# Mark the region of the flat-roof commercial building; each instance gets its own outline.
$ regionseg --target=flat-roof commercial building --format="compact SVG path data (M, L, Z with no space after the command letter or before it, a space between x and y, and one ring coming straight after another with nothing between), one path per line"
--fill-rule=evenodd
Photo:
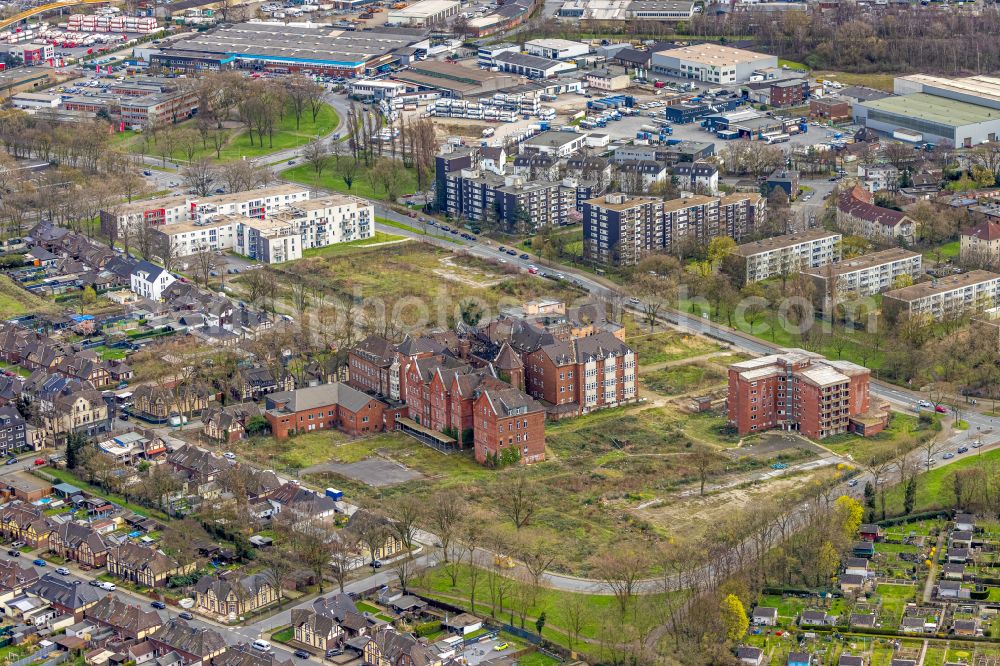
M738 246L732 253L744 259L744 274L746 282L754 282L780 275L789 275L799 271L820 267L839 260L841 256L840 244L842 239L842 234L819 229L799 233L784 235L756 241Z
M406 69L393 73L392 79L405 83L410 87L420 90L438 90L446 97L457 99L467 98L471 99L511 89L524 83L525 79L520 76L508 73L499 73L465 66L455 63L440 61L425 60L411 63Z
M706 43L657 52L652 55L651 64L654 72L690 79L719 84L743 83L749 81L752 74L759 69L778 66L777 57L746 50L715 44Z
M883 294L882 311L889 319L893 320L908 316L927 315L937 320L947 317L982 311L995 307L1000 299L1000 275L982 270L975 270L965 273L941 278L890 291Z
M908 130L919 141L946 142L959 147L968 147L989 141L996 141L1000 133L1000 110L982 105L921 92L907 95L887 97L883 99L856 104L853 109L855 122L875 131L888 135L900 129Z
M816 286L816 298L826 305L835 299L847 296L870 296L890 290L897 279L906 276L915 281L922 273L922 254L902 248L893 248L801 271L812 279Z
M727 236L738 239L750 233L766 219L766 199L757 193L739 193L723 197L693 196L667 201L645 198L634 198L624 194L614 193L582 202L584 234L584 255L588 260L615 265L634 265L650 254L668 252L685 244L704 245L713 238Z
M560 39L537 39L525 42L524 50L530 55L556 60L570 59L586 55L590 52L590 46L582 42Z
M585 146L587 134L570 132L554 131L546 131L528 139L522 143L522 150L529 152L534 152L552 155L558 157L567 157L580 150Z
M577 69L575 64L560 60L514 52L506 52L495 57L495 63L502 71L520 75L533 79L541 79L554 77L561 72Z
M420 0L420 1L398 10L389 10L387 23L412 27L424 27L443 22L459 13L460 3L456 0Z
M742 435L778 428L800 432L810 438L819 439L852 431L867 435L876 434L888 424L888 411L879 410L879 415L868 414L870 407L870 369L847 361L829 360L818 354L800 349L784 349L779 353L730 365L727 400L728 422Z
M687 0L632 0L627 6L625 18L631 20L658 21L672 22L688 20L694 16L694 2Z
M255 22L233 25L198 34L188 39L178 40L150 56L151 65L169 69L189 71L238 67L271 71L279 73L308 72L347 76L354 76L387 68L397 58L391 55L394 50L412 47L425 51L430 46L425 31L387 28L359 31L347 31L324 26L294 26L281 23Z

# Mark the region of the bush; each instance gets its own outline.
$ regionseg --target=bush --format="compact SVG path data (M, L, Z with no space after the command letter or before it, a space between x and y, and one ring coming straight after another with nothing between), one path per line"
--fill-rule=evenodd
M414 626L413 633L418 637L422 637L431 635L441 630L441 623L438 621L430 621Z

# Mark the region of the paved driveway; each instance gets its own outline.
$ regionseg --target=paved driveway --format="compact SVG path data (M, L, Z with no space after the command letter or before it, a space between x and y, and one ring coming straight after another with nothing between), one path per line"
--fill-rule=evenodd
M348 464L334 463L321 463L302 470L301 475L314 473L331 472L359 481L373 487L386 487L395 485L420 478L422 474L399 463L375 458Z

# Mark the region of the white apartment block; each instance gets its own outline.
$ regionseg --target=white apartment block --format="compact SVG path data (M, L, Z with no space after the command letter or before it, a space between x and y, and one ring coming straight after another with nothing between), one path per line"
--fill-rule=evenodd
M987 310L996 306L1000 297L1000 275L982 270L974 270L966 273L946 277L886 292L883 296L883 312L891 319L909 315L927 315L937 320L950 316L959 316L966 313Z
M733 252L745 260L745 278L747 282L756 282L783 274L788 275L808 269L813 269L838 261L841 256L841 234L822 230L809 230L804 232L779 236L740 245Z
M246 256L264 263L273 264L296 260L302 257L301 237L288 222L275 219L262 220L251 218L244 218L238 226L239 240L239 251Z
M169 240L172 257L184 257L204 251L235 251L255 259L275 263L301 258L303 250L374 237L374 207L366 200L345 196L333 196L316 199L300 199L295 192L290 192L293 203L277 205L277 199L246 199L228 202L222 206L213 205L214 213L199 209L195 220L156 228L155 233ZM237 208L254 214L227 212ZM273 222L273 224L254 224L257 222Z
M101 212L101 231L106 235L116 227L119 238L124 230L134 230L142 226L167 226L199 221L220 214L264 217L275 210L291 204L309 199L309 189L299 186L284 184L249 191L200 197L189 195L172 196L132 202Z
M890 249L841 261L803 272L813 280L817 288L817 294L826 299L837 298L845 296L870 296L890 290L897 279L903 276L909 276L915 282L922 273L922 257L920 253L900 248Z

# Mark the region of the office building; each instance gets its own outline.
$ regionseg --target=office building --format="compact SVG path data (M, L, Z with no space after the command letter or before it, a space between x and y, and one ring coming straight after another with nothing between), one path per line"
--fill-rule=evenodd
M740 362L730 366L727 400L728 420L741 436L776 428L800 432L809 438L820 439L852 431L867 435L876 434L888 424L888 410L870 413L869 370L852 362L829 360L818 354L799 349L786 349L777 354Z
M890 290L898 279L908 277L915 281L922 275L922 257L920 253L900 248L893 248L865 255L801 271L813 280L816 286L816 298L827 304L833 299L852 296L870 296Z
M495 64L501 71L528 77L532 79L544 79L554 77L560 73L576 69L576 65L570 62L514 52L506 52L498 55L494 58Z
M882 313L892 321L908 316L925 315L937 320L986 310L996 306L1000 297L1000 275L982 270L974 270L966 273L944 277L883 293Z
M798 233L774 237L741 245L734 250L734 254L744 259L744 280L749 283L781 275L790 275L802 270L817 268L839 260L841 255L840 245L842 234L817 229Z
M776 56L763 54L713 43L705 43L670 49L654 53L651 59L651 65L654 72L716 84L731 84L747 82L755 71L766 68L776 68L778 64Z

